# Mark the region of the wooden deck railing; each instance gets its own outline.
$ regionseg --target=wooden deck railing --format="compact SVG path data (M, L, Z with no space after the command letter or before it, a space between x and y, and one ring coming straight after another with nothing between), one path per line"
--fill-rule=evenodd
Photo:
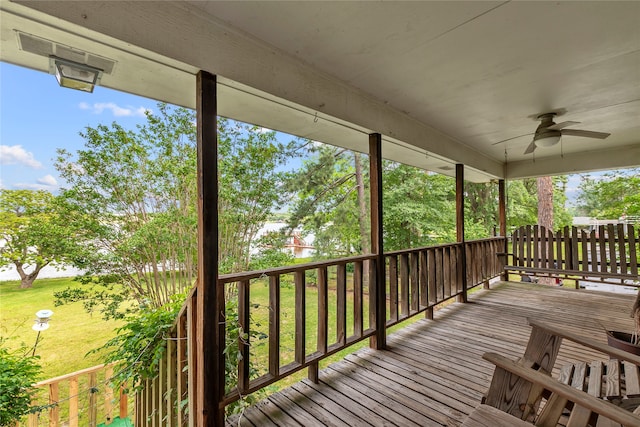
M638 257L640 238L631 224L610 224L601 226L589 232L572 227L566 227L561 231L554 233L544 227L534 226L525 226L515 230L512 236L511 265L507 266L508 270L534 275L563 277L574 276L579 277L583 280L630 285L629 280L639 280Z
M317 380L318 364L321 360L375 334L375 294L368 291L375 288L377 256L366 255L285 267L223 275L218 278L218 286L225 288L227 332L233 329L239 336L235 341L227 339L226 350L218 357L230 357L237 362L237 380L227 384L221 406L226 406L241 398L305 368L309 368L309 378ZM384 315L387 327L432 308L436 305L465 293L467 289L486 283L503 272L503 264L496 254L504 247L504 237L486 239L385 253L387 311ZM165 426L189 426L189 414L195 414L194 399L188 399L188 409L184 406L187 398L194 395L197 367L194 358L195 329L196 296L195 289L187 300L166 343L166 355L157 377L145 383L142 391L136 394L136 425Z
M195 381L188 379L195 374L195 369L188 370L196 366L194 362L190 363L189 358L194 356L193 352L189 353L188 349L195 348L196 287L187 298L176 319L174 326L165 338L164 356L160 363L158 374L155 378L143 380L142 388L136 393L135 404L135 426L170 427L189 426L189 419L188 414L194 412L193 401L187 398L194 393L189 389L195 387Z
M110 381L113 375L113 364L103 364L39 382L35 385L36 391L33 402L34 407L47 405L48 409L42 412L30 414L27 419L27 427L36 427L42 425L53 427L62 426L74 427L83 426L95 427L99 423L109 424L116 414L122 419L128 417L128 398L124 386L114 391L111 386Z
M455 243L391 252L385 255L387 260L388 306L387 328L426 310L428 316L432 317L433 307L453 297L461 296L468 289L481 284L486 284L488 280L501 274L504 266L496 255L504 244L504 238L497 237L460 243ZM466 251L465 258L462 252Z

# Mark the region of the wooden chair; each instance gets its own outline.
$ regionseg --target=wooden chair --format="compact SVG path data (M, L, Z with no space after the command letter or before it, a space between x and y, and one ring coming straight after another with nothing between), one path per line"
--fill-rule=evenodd
M640 357L608 346L592 339L568 332L543 322L529 320L532 330L524 356L516 362L494 353L487 353L482 357L496 365L491 384L483 403L469 417L463 425L469 427L492 426L509 426L532 425L548 427L556 426L566 410L570 411L566 425L570 427L579 427L592 425L627 426L640 427L640 416L586 391L581 387L573 387L573 382L561 381L551 378L550 374L553 368L562 340L567 339L640 367ZM497 412L484 406L492 407L514 418L500 419ZM583 375L581 385L590 383Z

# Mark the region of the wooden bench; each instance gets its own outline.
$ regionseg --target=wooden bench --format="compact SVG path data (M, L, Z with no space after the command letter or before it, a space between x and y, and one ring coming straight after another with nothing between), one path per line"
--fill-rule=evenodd
M563 231L555 233L541 226L523 226L513 231L511 239L512 246L509 254L497 254L505 258L505 274L512 273L528 276L563 278L580 278L581 280L622 285L636 284L639 279L638 258L640 238L631 224L608 224L588 233L575 227L565 227Z
M607 400L596 397L596 378L602 381L603 377L594 370L592 394L589 391L586 365L574 364L565 370L561 381L551 378L550 374L554 366L563 338L609 355L621 361L625 371L625 378L638 373L637 368L640 364L640 357L606 345L596 340L566 331L552 325L529 319L532 331L523 357L516 362L494 353L487 353L482 357L496 366L491 384L483 403L493 407L522 421L527 421L537 426L556 426L566 409L570 410L566 426L573 427L595 425L595 420L615 426L640 426L640 416L624 409ZM488 412L479 408L480 413L469 417L467 426L482 426L481 421L491 416ZM606 362L608 367L611 363L611 371L603 369L606 378L615 378L614 370L618 362ZM612 380L611 387L605 387L605 395L615 388ZM496 419L494 426L510 425ZM573 370L568 380L566 374L569 369ZM631 389L637 385L629 381ZM625 382L624 391L630 388Z
M584 362L570 363L562 366L558 380L563 383L596 397L610 401L628 410L633 411L640 407L640 386L639 367L630 362L613 359L605 361L599 360L588 363Z

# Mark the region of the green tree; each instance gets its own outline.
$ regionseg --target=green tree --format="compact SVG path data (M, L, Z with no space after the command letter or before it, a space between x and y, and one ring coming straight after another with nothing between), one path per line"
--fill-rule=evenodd
M470 182L465 182L465 237L467 240L483 238L493 235L494 229L498 227L498 188L495 182L476 183Z
M597 179L589 175L583 176L579 187L580 191L577 198L579 212L585 215L600 219L617 219L623 217L640 217L640 167L632 169L606 172L601 178Z
M385 250L397 250L411 248L438 243L455 241L456 237L455 220L455 182L452 178L413 167L392 162L384 161L383 166L383 204L384 210L383 221Z
M365 186L368 180L358 178L355 162L361 162L360 154L354 156L353 152L326 145L315 145L310 148L311 158L304 161L301 169L294 173L289 174L287 190L293 195L293 199L289 224L291 229L301 225L306 232L315 234L314 244L317 256L322 258L351 255L369 252L367 216L362 214L362 206L366 206L366 201L358 198L364 198L366 191L358 190L359 185ZM366 232L363 240L362 228Z
M158 114L147 114L146 123L128 131L116 123L87 128L80 134L85 140L85 148L73 154L60 149L56 166L67 185L62 194L69 210L76 213L82 222L76 225L87 233L83 241L84 255L76 264L88 270L82 281L98 286L70 289L57 295L60 302L82 300L88 310L99 306L105 315L121 317L126 313L119 308L136 309L129 304L122 305L122 301L134 299L140 304L159 307L167 303L173 294L182 293L193 284L197 275L197 244L196 139L195 116L192 111L158 104ZM270 212L281 201L277 183L283 173L275 171L294 151L295 143L285 144L277 142L274 132L263 133L257 127L223 119L219 119L219 218L220 240L219 247L221 271L226 272L247 268L252 240ZM125 287L113 287L116 282Z
M507 182L507 226L508 230L512 230L523 225L530 225L538 223L538 188L536 179L524 179ZM566 185L567 179L564 175L551 177L552 199L552 207L553 229L557 230L562 228L567 225L571 225L572 217L566 206Z
M272 211L283 206L289 199L283 187L288 174L281 169L287 162L301 154L304 141L295 139L285 143L278 140L274 131L265 132L262 128L225 119L219 119L218 125L219 141L219 199L218 204L219 226L219 252L221 272L242 271L247 269L251 260L250 253L259 230L269 218Z
M76 261L78 254L75 241L78 236L75 230L70 226L68 214L63 206L55 196L45 191L19 190L12 190L2 189L0 193L0 237L3 241L0 251L0 267L14 266L21 278L20 288L30 288L44 266Z

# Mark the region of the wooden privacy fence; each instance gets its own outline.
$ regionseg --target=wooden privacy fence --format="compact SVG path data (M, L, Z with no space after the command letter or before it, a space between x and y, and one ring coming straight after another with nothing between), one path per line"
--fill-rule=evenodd
M226 345L217 356L227 358L227 365L238 367L225 373L225 396L219 404L223 407L307 367L310 379L317 381L319 361L341 350L375 335L376 315L385 316L387 327L425 311L430 315L434 306L465 293L467 288L488 283L489 279L502 274L504 266L496 255L504 246L504 237L385 253L385 265L386 313L375 313L376 272L378 259L376 255L366 255L271 269L222 275L218 279L219 290L224 290L226 333ZM142 390L136 394L135 415L136 425L163 426L189 426L189 414L196 414L195 397L198 368L195 358L196 296L195 289L187 300L166 343L165 360L161 363L158 376L145 382Z
M41 412L30 414L27 419L27 427L34 427L45 425L52 427L63 426L73 427L84 426L94 427L100 423L110 424L116 415L123 419L128 417L128 398L124 386L115 391L111 386L110 381L113 376L113 364L103 364L61 376L49 379L35 384L36 391L32 404L36 406L47 405L46 409Z
M579 277L583 280L628 285L638 280L638 268L639 238L632 224L609 224L600 226L589 232L568 226L555 233L541 226L523 226L514 231L511 241L512 245L510 255L512 263L504 268L512 272L541 276L564 277Z

